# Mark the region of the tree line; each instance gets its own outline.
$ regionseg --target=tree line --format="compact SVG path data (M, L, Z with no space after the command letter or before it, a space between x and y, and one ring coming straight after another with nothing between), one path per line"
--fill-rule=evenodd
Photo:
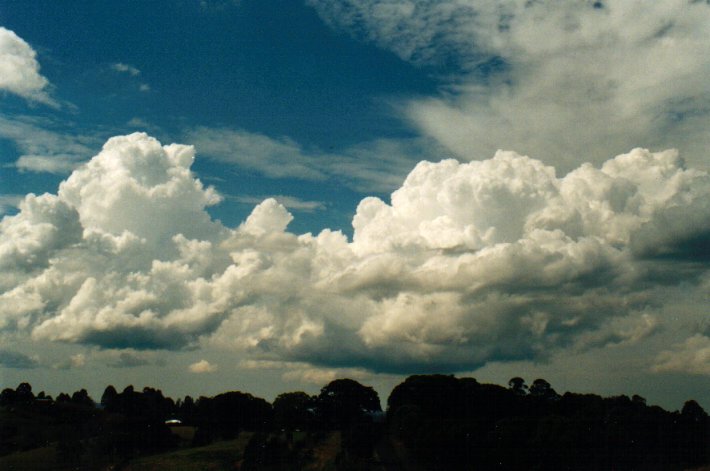
M470 469L641 470L661 470L688 469L708 463L709 452L708 416L696 400L687 401L680 412L669 412L657 406L650 406L639 395L607 397L591 394L566 393L560 396L545 379L537 379L529 387L521 377L511 378L507 388L498 385L478 383L475 379L439 375L411 376L394 389L388 399L388 422L391 431L431 470Z
M114 386L106 387L98 403L84 389L54 398L40 391L36 396L28 382L0 391L0 455L51 445L56 447L58 467L98 469L110 463L117 469L133 458L186 446L202 446L218 440L233 439L245 430L254 433L244 452L243 469L300 469L310 450L294 446L293 433L309 436L312 443L336 430L343 437L337 469L370 469L387 454L403 470L408 460L427 470L517 470L521 469L628 470L684 470L710 463L709 417L697 402L689 399L678 412L648 405L640 395L605 397L593 394L557 393L547 380L537 379L528 386L523 377L512 378L506 387L448 375L414 375L392 389L383 413L376 390L351 379L338 379L327 384L314 396L301 391L282 393L272 403L244 392L232 391L209 397L173 399L151 386L138 390L129 385L119 392ZM194 431L188 443L175 433L175 423Z

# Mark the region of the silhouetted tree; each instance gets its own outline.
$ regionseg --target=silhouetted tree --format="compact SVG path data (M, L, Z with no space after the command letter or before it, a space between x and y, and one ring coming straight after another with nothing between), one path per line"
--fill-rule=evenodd
M273 414L271 405L262 398L257 398L247 393L233 391L220 394L212 398L200 397L196 405L198 424L200 428L208 428L224 438L233 438L242 430L267 430L271 428L273 421Z
M17 399L17 394L15 390L10 388L4 388L0 394L0 406L9 406L14 405Z
M79 391L77 391L72 394L71 401L73 404L88 407L94 407L95 403L94 403L93 399L90 398L86 389L82 389Z
M137 392L133 386L129 384L121 393L117 393L113 386L107 386L102 397L102 402L109 415L104 424L104 439L99 441L97 445L103 453L125 459L142 453L159 451L171 448L177 444L178 438L172 434L165 422L166 418L175 413L175 405L173 399L164 397L161 390L149 387L144 387L141 392Z
M449 376L411 376L394 389L388 400L388 418L390 429L427 470L469 470L571 469L583 471L617 469L670 470L693 469L709 462L710 420L704 410L694 401L688 401L681 412L670 413L657 406L648 406L641 396L620 396L605 398L595 395L566 393L561 398L546 380L537 379L526 396L515 392L517 380L510 380L508 390L494 385L465 382Z
M16 403L22 403L27 404L32 402L35 398L32 392L32 388L30 384L25 381L17 386L16 391L15 389L16 395Z
M179 405L176 405L177 411L180 417L185 423L194 424L196 419L195 416L196 412L195 401L191 396L187 395L180 403Z
M474 387L478 384L473 378L469 387L465 388L461 380L451 375L414 375L409 377L402 383L395 387L388 398L388 411L394 412L399 408L406 405L414 405L421 409L427 415L436 413L441 416L457 415L461 413L461 404L465 393L464 389Z
M694 422L700 422L706 420L708 417L708 415L702 407L694 400L689 400L685 402L683 407L681 411L681 416L690 420Z
M710 454L710 435L708 415L702 407L694 400L689 400L684 403L680 416L680 423L682 428L680 441L685 447L684 453L686 456L685 461L686 465L695 467L708 462Z
M510 379L508 383L509 387L515 394L519 395L523 395L527 394L528 387L526 384L524 379L520 377L515 377Z
M37 394L36 399L41 401L44 403L52 403L53 399L51 395L45 393L45 391L41 391Z
M598 471L611 469L657 471L695 469L710 463L710 417L696 401L688 400L679 412L668 412L657 406L649 406L641 395L607 397L567 392L560 397L546 380L536 379L526 395L522 377L511 378L507 388L449 375L414 375L395 387L388 399L387 430L422 469L447 471L470 470L573 469L579 471ZM316 441L331 435L321 432L301 435L294 441L273 432L274 414L279 428L294 429L318 418L323 428L341 431L341 451L334 466L341 470L374 470L373 454L376 444L383 444L380 426L370 419L380 411L379 398L373 389L347 378L326 384L316 398L299 391L281 394L270 404L247 393L227 392L211 398L201 397L195 402L189 395L177 404L156 388L146 387L138 392L130 385L119 393L110 385L101 397L105 410L97 409L84 388L70 395L61 392L56 402L34 400L29 382L0 392L1 417L0 432L0 455L51 444L57 449L57 468L105 469L145 453L161 452L177 445L177 439L163 421L168 416L190 417L198 427L194 444L205 444L214 438L235 436L242 430L256 431L245 451L243 469L303 469ZM36 398L48 397L41 392Z
M309 425L313 417L312 408L313 404L313 400L309 395L301 391L295 392L283 393L276 397L273 403L274 419L277 427L290 430L299 429L306 429Z
M118 394L114 386L109 384L105 389L102 395L101 400L101 404L104 408L109 407L115 401Z
M57 397L56 402L59 403L64 403L71 402L71 397L66 393L61 392Z
M559 398L559 396L556 392L552 387L550 383L543 379L535 379L529 389L529 394L534 397L549 399Z
M513 413L513 402L516 396L511 390L498 386L481 384L472 378L456 378L450 375L416 375L409 377L394 389L388 400L388 418L390 427L421 462L426 464L427 469L453 470L470 468L478 464L491 445L487 440L497 421Z
M344 429L357 422L371 419L372 415L381 411L381 407L378 394L372 387L364 386L358 382L351 379L336 379L321 389L320 393L315 400L316 413L321 422L325 427L333 429Z
M646 399L641 396L634 394L631 399L634 404L636 404L644 406L646 405Z

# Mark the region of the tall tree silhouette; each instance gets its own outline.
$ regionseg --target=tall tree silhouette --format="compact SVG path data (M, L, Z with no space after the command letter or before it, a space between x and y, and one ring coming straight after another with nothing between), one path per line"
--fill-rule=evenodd
M325 427L333 429L344 429L359 421L367 420L375 413L382 411L378 394L372 387L365 386L351 379L337 379L322 388L315 401L317 415Z
M304 392L298 391L296 392L283 393L276 397L273 403L274 419L277 427L284 428L289 430L300 429L306 429L313 420L313 398Z

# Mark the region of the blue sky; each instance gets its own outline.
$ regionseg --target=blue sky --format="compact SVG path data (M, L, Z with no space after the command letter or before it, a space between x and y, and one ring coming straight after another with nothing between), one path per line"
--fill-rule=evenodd
M375 386L384 395L408 374L430 372L465 374L504 384L511 376L544 377L557 389L643 396L672 409L691 397L710 408L710 330L708 326L710 225L710 110L710 7L702 2L664 0L648 5L621 1L271 0L178 0L169 2L4 2L0 13L0 382L11 387L24 380L53 393L87 387L97 397L106 383L160 386L171 395L210 394L237 388L270 398L286 390L315 391L332 378L349 376Z
M65 4L61 2L10 3L1 10L2 22L38 48L43 74L50 77L60 109L30 105L6 96L14 115L46 119L45 125L61 134L81 136L90 142L76 157L84 161L95 154L108 136L144 129L165 142L182 142L184 134L197 127L232 129L295 142L306 154L326 157L378 139L404 139L417 137L415 130L396 116L395 105L400 98L435 92L437 85L433 70L406 63L391 52L351 39L346 33L332 30L320 20L313 8L291 1L242 2L182 2L165 5L153 2L93 2ZM309 214L295 224L301 232L336 226L348 230L356 201L364 195L363 190L394 190L394 186L368 188L367 182L356 188L329 179L312 186L287 176L276 179L252 170L205 159L198 159L193 170L228 196L258 196L283 195L323 204L318 215ZM42 181L27 172L10 174L5 192L52 191L62 176ZM251 209L245 204L230 204L211 209L229 225L238 224ZM9 147L3 155L3 162L13 162L23 152ZM381 169L402 178L410 168Z

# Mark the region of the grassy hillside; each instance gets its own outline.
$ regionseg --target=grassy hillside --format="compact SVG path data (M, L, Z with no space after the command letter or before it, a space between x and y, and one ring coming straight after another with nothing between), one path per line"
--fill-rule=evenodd
M5 471L16 470L25 470L46 471L62 469L57 467L56 448L53 446L47 446L26 451L13 453L5 456L0 457L0 469Z
M203 471L234 470L242 467L245 450L255 433L242 432L237 439L217 442L206 446L182 449L182 450L149 456L133 460L123 469L127 471L152 471L157 470L190 471ZM336 471L336 460L341 450L341 432L332 432L321 437L315 438L304 433L296 433L290 448L295 451L293 456L302 463L297 468L306 471ZM285 466L276 464L260 467L257 469L287 469L296 463L289 463ZM269 434L267 439L284 439L280 434Z
M126 469L132 471L173 470L173 471L234 470L237 464L242 459L244 450L253 433L243 432L237 439L233 440L217 442L206 446L186 449L142 458L131 461Z

